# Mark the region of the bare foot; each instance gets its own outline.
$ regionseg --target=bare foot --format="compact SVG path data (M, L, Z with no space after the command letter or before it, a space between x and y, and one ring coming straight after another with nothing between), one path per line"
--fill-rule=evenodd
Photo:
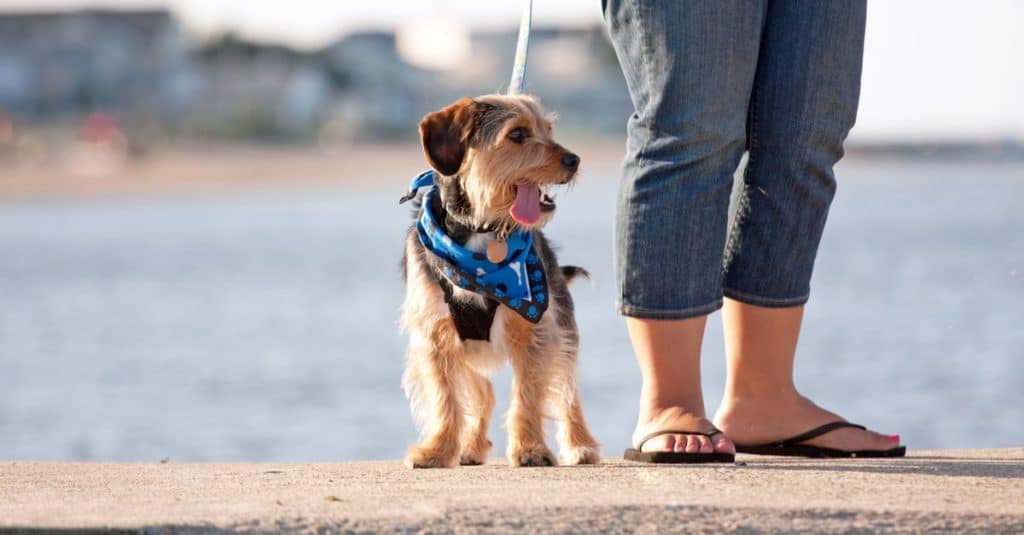
M735 453L734 444L723 434L717 434L710 437L701 435L681 434L667 434L654 437L640 445L639 441L651 433L666 430L678 430L708 433L714 431L714 425L701 414L694 414L680 407L669 407L653 409L642 409L639 421L632 436L633 447L639 446L642 452L729 453Z
M846 421L842 417L818 406L798 393L782 396L771 399L725 399L715 416L715 424L739 445L757 445L784 440L825 424L838 421ZM900 445L899 435L885 435L872 431L853 428L840 428L805 442L805 444L848 451L863 450L889 450Z

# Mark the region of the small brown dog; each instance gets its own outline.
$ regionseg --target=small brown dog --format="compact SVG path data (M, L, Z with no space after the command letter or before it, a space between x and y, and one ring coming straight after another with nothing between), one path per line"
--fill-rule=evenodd
M417 210L417 222L408 232L402 265L407 286L401 321L410 338L402 383L422 432L422 441L408 450L407 465L418 468L481 464L486 461L491 444L486 436L496 397L486 374L510 359L514 374L511 405L505 421L509 438L507 457L513 466L551 466L557 461L545 442L543 419L551 416L559 420L558 440L563 464L586 464L599 462L599 447L585 424L576 385L578 336L568 282L586 271L572 266L558 267L556 257L539 229L550 220L555 209L554 199L546 192L549 186L570 183L576 176L580 159L552 139L552 123L534 97L490 95L473 99L465 98L424 118L419 125L424 152L434 171L422 174L403 201L415 197L417 188L427 188Z

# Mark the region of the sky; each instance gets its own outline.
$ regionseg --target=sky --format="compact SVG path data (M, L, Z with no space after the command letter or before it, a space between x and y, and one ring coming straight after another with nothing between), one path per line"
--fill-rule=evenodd
M865 141L1024 140L1024 30L1019 29L1024 17L1024 0L875 0L869 3L861 104L858 122L852 136ZM363 28L407 28L429 20L475 27L515 27L524 2L520 0L491 1L469 0L376 0L370 3L351 0L246 0L168 0L161 2L138 0L0 0L0 11L51 9L90 6L126 8L168 6L178 14L187 30L202 37L231 29L250 37L279 41L305 48L314 48L329 42L345 32ZM534 21L539 24L589 25L601 22L600 0L538 0L534 2Z

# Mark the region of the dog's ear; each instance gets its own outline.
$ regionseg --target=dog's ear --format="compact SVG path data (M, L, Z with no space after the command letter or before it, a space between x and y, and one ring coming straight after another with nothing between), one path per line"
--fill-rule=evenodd
M475 126L477 115L477 103L469 98L463 98L441 110L426 115L419 124L420 135L425 155L431 166L445 176L455 175L460 168L467 152L469 140Z

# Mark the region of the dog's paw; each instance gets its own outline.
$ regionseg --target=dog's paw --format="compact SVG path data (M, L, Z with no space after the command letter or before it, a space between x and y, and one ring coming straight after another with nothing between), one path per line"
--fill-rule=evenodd
M598 464L601 459L598 445L592 446L578 446L566 449L561 452L560 461L564 465Z
M543 444L532 445L510 448L508 454L508 460L512 466L526 467L549 466L557 466L556 456Z
M486 454L481 454L474 452L466 452L461 455L460 460L460 465L467 466L475 466L485 464L486 460Z
M411 446L408 451L405 460L405 465L411 468L449 468L454 467L459 459L457 454L441 452L436 449L417 446Z
M483 439L483 440L471 446L463 452L460 458L460 465L472 466L485 464L492 445L490 440Z

